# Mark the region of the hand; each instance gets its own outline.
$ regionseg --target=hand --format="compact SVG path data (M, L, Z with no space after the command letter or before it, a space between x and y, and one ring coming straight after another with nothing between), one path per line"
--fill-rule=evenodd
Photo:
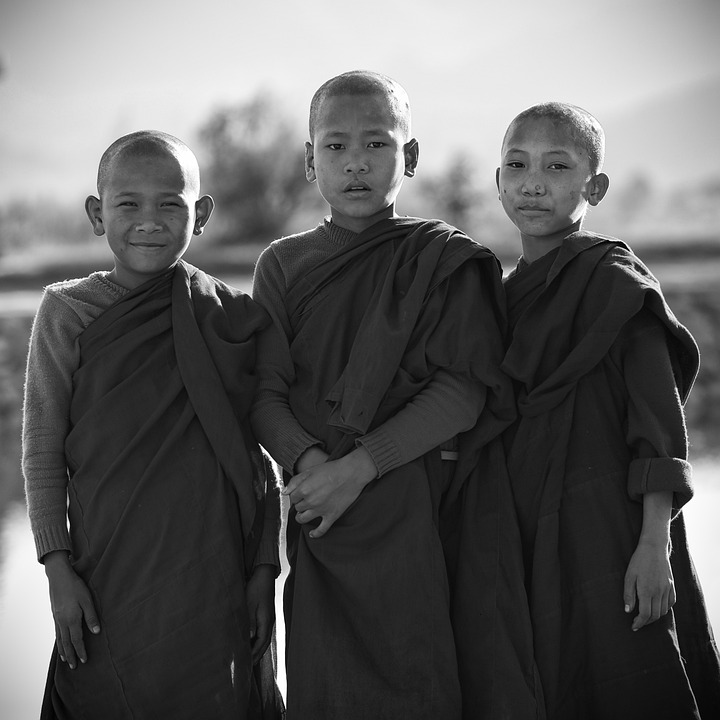
M304 451L298 459L295 465L297 472L299 473L326 462L329 456L327 453L318 446L311 446Z
M54 551L45 556L44 563L49 585L51 607L55 624L57 648L61 661L68 662L70 668L75 669L78 660L83 663L87 662L87 656L83 640L83 619L92 633L96 634L100 632L100 626L91 595L84 581L76 574L71 565L66 551Z
M641 539L630 561L625 575L624 592L625 612L630 613L634 610L637 597L638 613L632 624L632 630L636 631L666 614L675 603L676 597L673 576L669 558L668 543L653 543Z
M274 592L275 588L275 566L267 564L261 564L256 567L247 584L246 593L250 623L251 652L253 665L258 663L266 651L272 639L272 632L275 622Z
M296 520L303 525L321 516L321 524L309 532L310 538L318 538L325 534L335 522L357 498L367 484L377 476L377 469L371 456L365 448L359 447L347 455L336 460L317 465L294 476L282 492L289 497L297 512Z

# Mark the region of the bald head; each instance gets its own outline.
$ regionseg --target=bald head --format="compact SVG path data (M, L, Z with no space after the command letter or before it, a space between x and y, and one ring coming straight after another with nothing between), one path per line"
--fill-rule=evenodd
M98 168L97 185L98 195L102 197L104 189L118 160L128 158L155 158L162 159L173 158L181 168L189 188L199 195L200 183L198 162L193 152L179 139L169 134L153 130L144 130L125 135L112 143L102 155Z
M603 129L595 117L582 108L570 104L558 102L546 102L529 107L518 115L510 124L503 140L503 147L512 130L527 120L535 120L546 119L566 127L575 143L587 153L591 172L595 174L600 173L604 161L605 147L605 137Z
M410 138L411 124L411 116L409 99L407 93L397 82L386 76L370 71L357 70L344 73L328 80L316 92L312 99L310 108L309 125L310 138L313 142L316 127L324 101L330 97L345 96L379 96L385 99L389 111L396 125L401 131L406 141Z

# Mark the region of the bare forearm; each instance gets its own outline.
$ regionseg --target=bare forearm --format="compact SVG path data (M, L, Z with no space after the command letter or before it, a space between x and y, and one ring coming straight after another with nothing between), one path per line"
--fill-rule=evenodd
M646 493L643 497L643 524L640 539L640 543L648 543L659 546L667 547L670 536L670 524L672 512L673 493L668 491Z

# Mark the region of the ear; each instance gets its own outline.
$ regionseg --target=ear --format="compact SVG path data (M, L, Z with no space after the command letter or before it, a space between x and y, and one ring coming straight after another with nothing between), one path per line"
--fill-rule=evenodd
M88 196L85 202L85 211L93 227L94 234L101 237L105 232L102 218L101 201L96 196Z
M419 160L419 145L417 140L413 138L405 144L403 149L405 161L405 176L409 177L413 177Z
M499 166L496 170L495 174L496 186L498 190L498 199L501 199L500 192L500 185L499 180L500 174L500 170Z
M308 182L314 182L317 178L314 165L314 149L312 143L306 141L305 146L305 175Z
M609 179L607 175L603 173L599 173L590 180L588 200L589 205L593 206L597 206L604 197L609 187Z
M214 202L211 196L207 195L204 195L195 202L195 222L193 232L196 235L201 235L205 226L209 220L214 208Z

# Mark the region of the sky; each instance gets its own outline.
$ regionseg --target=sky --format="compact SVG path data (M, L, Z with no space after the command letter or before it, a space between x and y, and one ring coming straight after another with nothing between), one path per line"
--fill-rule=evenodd
M557 99L580 105L594 113L606 128L609 142L606 169L625 173L635 163L678 181L699 171L720 173L720 151L716 142L687 151L720 110L720 2L713 0L595 0L496 1L472 0L373 0L348 5L331 0L241 2L228 0L125 0L121 2L70 0L3 0L0 19L0 203L19 198L79 203L93 190L98 156L116 137L138 129L155 128L175 134L199 151L197 131L218 108L245 102L261 91L274 94L304 135L308 105L314 90L328 78L350 69L365 68L389 74L407 88L413 107L413 129L421 144L421 168L439 168L452 157L465 154L481 166L491 182L504 129L517 112L538 101ZM662 153L650 131L656 126L667 136ZM613 156L613 135L623 152ZM302 147L288 146L288 152L301 152Z

